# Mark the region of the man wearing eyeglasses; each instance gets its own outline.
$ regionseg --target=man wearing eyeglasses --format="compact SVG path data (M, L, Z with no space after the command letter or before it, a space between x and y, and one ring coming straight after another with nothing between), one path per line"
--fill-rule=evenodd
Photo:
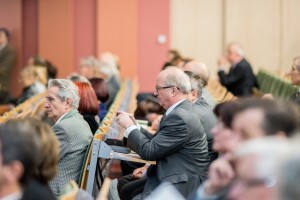
M160 72L156 81L156 89L155 93L161 106L167 110L160 123L158 130L155 135L151 134L137 125L133 117L124 112L119 112L117 118L119 125L126 129L124 135L130 148L131 148L145 160L156 160L156 165L150 166L147 171L147 181L142 194L142 199L146 196L158 186L162 182L170 182L180 191L183 196L188 197L205 179L209 161L206 137L204 130L200 121L197 116L193 111L193 104L187 101L187 96L191 89L189 78L183 71L175 67L170 67Z

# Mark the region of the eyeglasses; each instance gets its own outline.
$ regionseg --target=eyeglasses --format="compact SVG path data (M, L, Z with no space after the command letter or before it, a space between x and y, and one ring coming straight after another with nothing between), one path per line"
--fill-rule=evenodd
M158 93L159 90L161 90L174 87L176 86L166 86L162 87L156 86L156 92Z
M248 188L251 187L262 186L262 185L266 187L270 188L276 185L277 182L276 177L268 177L270 178L260 179L254 179L250 180L242 179L235 179L234 183L239 183L243 185L243 186Z

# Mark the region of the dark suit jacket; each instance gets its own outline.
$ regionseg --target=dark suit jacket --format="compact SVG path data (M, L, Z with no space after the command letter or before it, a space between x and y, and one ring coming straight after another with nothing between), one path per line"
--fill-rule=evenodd
M218 154L212 150L213 138L211 132L211 130L215 125L217 121L216 117L212 111L209 105L205 99L201 97L194 103L194 111L197 115L201 122L204 128L204 130L206 134L208 145L208 150L210 158L210 163L218 157Z
M219 71L218 74L222 85L224 86L231 92L236 96L248 96L252 94L252 87L253 87L257 86L256 82L256 78L254 74L253 73L251 66L247 61L246 59L243 59L233 67L231 67L231 68L228 74L227 73L226 75L224 71Z
M26 182L26 184L23 189L23 196L21 200L56 200L56 198L51 190L48 185L32 178Z
M207 139L200 121L193 111L193 104L185 100L178 105L173 111L166 116L162 118L158 131L154 136L142 128L141 132L137 129L134 130L129 134L127 142L130 147L145 160L155 160L157 161L156 165L150 166L147 172L148 179L142 196L146 196L149 193L162 182L166 181L171 183L186 197L195 190L206 177L209 160L207 146Z
M99 127L99 123L96 121L95 116L96 115L88 114L83 114L83 117L84 119L88 124L90 128L92 133L94 134L98 129Z
M58 139L60 143L60 151L58 167L58 173L53 180L50 181L49 185L55 195L59 196L69 181L73 179L78 183L82 166L84 161L85 153L89 144L92 139L93 135L89 126L87 122L84 120L82 115L75 109L73 109L64 116L62 120L55 124L52 128Z
M5 48L0 51L0 84L1 86L0 91L7 91L7 93L10 89L10 83L12 70L16 62L16 53L14 49L10 46L8 44Z

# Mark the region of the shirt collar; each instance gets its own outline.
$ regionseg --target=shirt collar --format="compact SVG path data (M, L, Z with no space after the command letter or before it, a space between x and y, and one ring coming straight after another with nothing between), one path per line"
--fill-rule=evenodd
M174 104L169 108L168 108L166 112L166 116L175 109L176 106L177 108L177 104L178 105L185 100L187 99L182 99L184 100L181 100Z
M60 117L55 123L56 124L60 122L63 118L63 117L67 115L67 114L71 111L67 112Z

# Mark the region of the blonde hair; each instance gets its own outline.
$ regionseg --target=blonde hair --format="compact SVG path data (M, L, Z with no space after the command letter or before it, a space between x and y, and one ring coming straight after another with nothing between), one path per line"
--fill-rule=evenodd
M42 121L35 117L26 117L23 121L24 124L27 124L31 126L36 130L37 136L36 134L38 141L39 139L39 154L40 158L38 159L39 161L37 165L33 171L32 175L42 182L46 183L52 179L56 175L57 171L57 166L59 158L59 144L58 140L52 130L50 126Z

